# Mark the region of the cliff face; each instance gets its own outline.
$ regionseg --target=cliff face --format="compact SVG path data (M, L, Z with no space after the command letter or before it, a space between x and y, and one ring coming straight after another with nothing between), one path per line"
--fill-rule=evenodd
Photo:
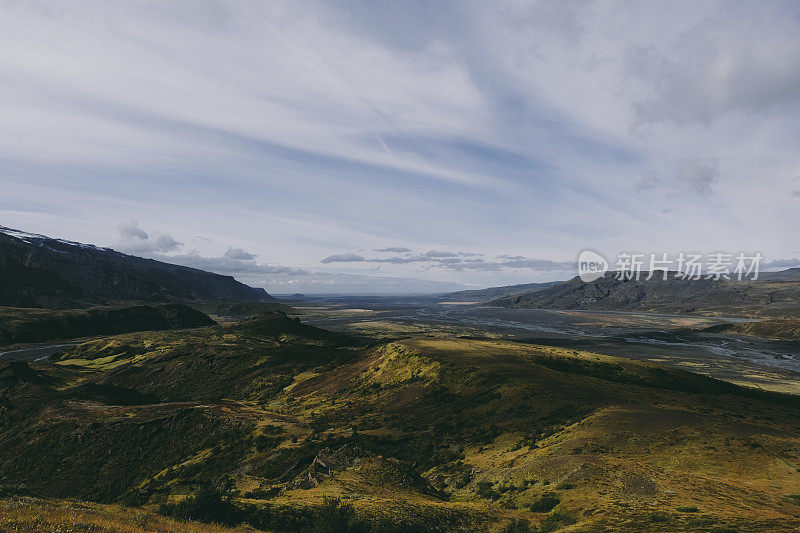
M232 277L119 253L111 249L53 239L40 235L26 234L0 226L0 306L70 308L126 301L181 301L216 300L258 302L274 300L262 289L252 288L237 281Z

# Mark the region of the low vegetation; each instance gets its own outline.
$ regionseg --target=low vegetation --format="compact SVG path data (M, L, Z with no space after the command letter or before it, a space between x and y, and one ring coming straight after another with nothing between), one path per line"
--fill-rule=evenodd
M800 527L800 459L800 399L744 388L680 370L574 350L489 339L434 337L377 340L352 338L308 326L279 312L240 323L192 330L130 333L83 343L65 350L53 361L0 363L0 493L17 524L51 523L71 504L85 524L80 505L120 524L118 531L179 530L186 521L216 524L207 531L246 526L267 531L553 531L574 526L589 531L782 530ZM63 503L67 497L96 503Z
M713 326L708 330L718 332L722 332L753 336L778 340L800 341L800 319L767 319L758 321L735 324L728 324Z
M63 310L15 308L5 307L0 308L0 346L22 343L33 343L102 335L110 335L136 331L178 329L212 325L216 323L203 313L181 304L155 304Z

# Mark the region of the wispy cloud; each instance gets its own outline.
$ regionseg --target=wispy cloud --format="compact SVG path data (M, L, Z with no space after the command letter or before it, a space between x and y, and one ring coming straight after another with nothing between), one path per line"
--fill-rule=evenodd
M506 269L526 269L542 272L570 272L575 270L576 262L556 262L548 260L531 258L522 256L500 255L493 260L487 260L480 258L469 258L480 254L469 252L456 252L440 250L431 250L423 253L398 256L369 258L353 253L334 254L321 260L322 264L337 263L370 263L409 264L422 264L428 267L439 268L454 271L477 271L496 272Z

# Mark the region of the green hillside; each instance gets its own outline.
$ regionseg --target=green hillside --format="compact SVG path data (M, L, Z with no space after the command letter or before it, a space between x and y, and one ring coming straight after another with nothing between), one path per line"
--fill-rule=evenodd
M680 370L583 352L502 341L428 337L376 342L329 333L278 313L234 325L183 331L131 333L69 347L55 362L0 362L0 472L4 493L131 505L147 513L281 531L317 528L328 531L432 531L483 530L550 531L573 524L592 530L680 531L693 526L769 530L800 527L800 450L798 398L747 389Z

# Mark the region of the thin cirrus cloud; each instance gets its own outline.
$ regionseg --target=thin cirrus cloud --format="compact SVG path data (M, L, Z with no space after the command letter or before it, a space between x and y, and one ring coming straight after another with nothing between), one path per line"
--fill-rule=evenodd
M800 40L800 5L793 1L640 3L617 0L586 2L387 2L352 3L283 1L246 3L193 0L125 2L0 2L0 161L0 218L9 227L195 263L211 257L219 270L271 261L248 279L267 288L336 291L411 287L486 286L556 279L583 248L602 250L608 257L631 248L648 252L760 250L767 257L791 257L797 247L781 228L793 227L800 192L795 180L800 164L795 139L800 138ZM469 250L446 256L428 255L449 250ZM149 231L119 220L139 220Z

